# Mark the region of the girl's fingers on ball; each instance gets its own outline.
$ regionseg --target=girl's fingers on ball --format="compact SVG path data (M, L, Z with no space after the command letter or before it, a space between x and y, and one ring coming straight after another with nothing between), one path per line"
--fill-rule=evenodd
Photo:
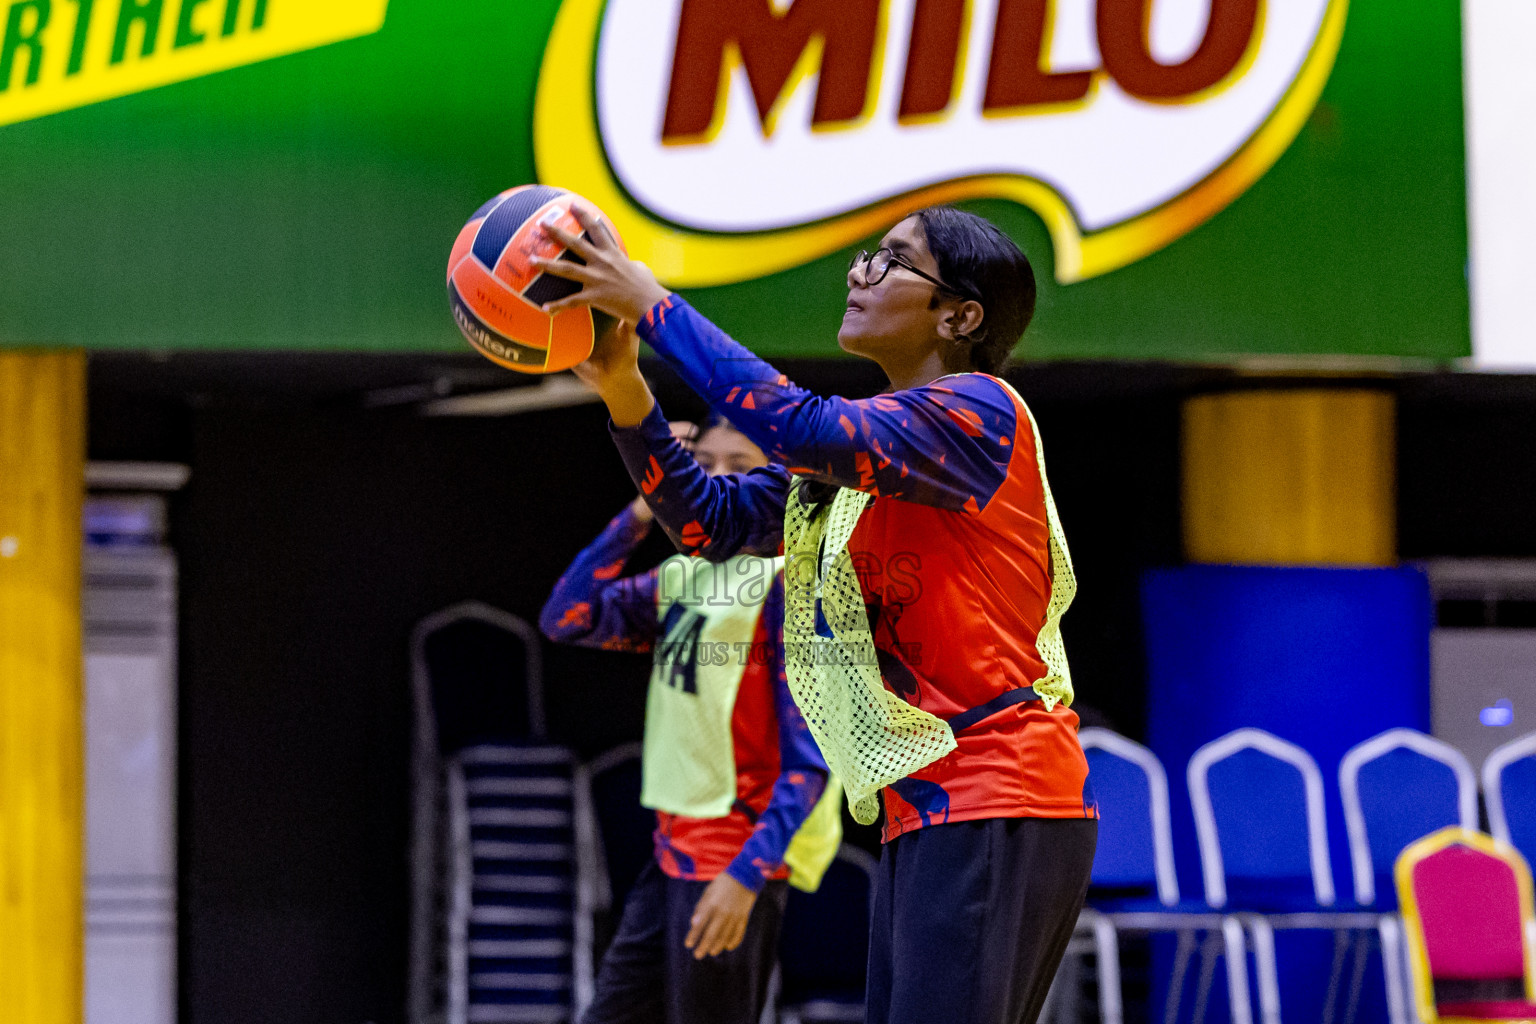
M573 203L569 208L570 212L586 232L591 232L596 224L596 219L592 217L579 205Z
M544 223L539 225L545 235L566 249L570 250L586 258L592 249L580 236L571 234L557 224L553 223Z
M616 248L612 234L607 225L599 217L577 205L573 204L569 209L592 240L590 242L583 238L583 242L595 250L606 250Z
M601 240L601 249L614 250L618 249L615 237L607 224L601 221L595 221L589 229L594 240Z
M563 278L580 282L585 284L592 280L591 273L587 267L569 260L549 259L541 257L532 257L529 262L533 266L547 273Z
M560 299L550 301L539 308L548 315L553 316L573 307L587 305L585 291L582 290Z
M557 224L552 223L541 223L537 226L547 237L560 244L567 247L574 237L567 232Z

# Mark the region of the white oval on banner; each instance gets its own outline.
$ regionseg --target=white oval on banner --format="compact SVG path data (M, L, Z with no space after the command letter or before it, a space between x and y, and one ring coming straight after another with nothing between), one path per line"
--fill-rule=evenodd
M534 122L540 179L581 191L608 211L642 257L674 284L716 284L758 276L824 254L924 204L991 195L1014 199L1039 211L1053 237L1058 278L1066 282L1106 272L1154 252L1209 218L1257 180L1289 145L1317 101L1342 35L1346 0L602 0L565 0L546 54Z
M679 18L658 17L656 0L609 0L597 60L597 110L604 147L620 182L647 209L682 226L709 231L750 232L784 228L840 214L935 183L971 175L1005 173L1045 182L1065 200L1083 231L1095 231L1147 212L1193 187L1245 145L1274 110L1300 71L1318 33L1329 0L1291 0L1263 5L1251 63L1233 73L1230 84L1184 102L1151 102L1128 95L1110 76L1096 73L1089 97L1068 109L986 116L982 109L998 0L977 0L972 6L961 89L946 114L927 123L903 124L898 117L910 36L896 28L912 24L915 0L890 0L875 108L866 121L846 127L812 128L815 76L791 82L771 134L764 132L742 62L730 67L724 120L713 139L695 144L664 144L663 131ZM1051 47L1047 67L1055 71L1100 69L1090 0L1069 0L1056 6L1056 38L1064 45ZM1164 49L1192 50L1187 37L1204 29L1211 0L1158 0L1154 24L1171 26L1162 36L1186 36Z

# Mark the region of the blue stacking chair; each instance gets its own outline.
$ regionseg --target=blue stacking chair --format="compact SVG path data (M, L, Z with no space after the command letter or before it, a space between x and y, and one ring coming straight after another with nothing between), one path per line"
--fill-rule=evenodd
M1160 760L1150 749L1106 728L1084 728L1078 735L1088 761L1091 788L1102 812L1088 902L1069 953L1095 952L1098 961L1100 1019L1108 1024L1122 1019L1117 932L1176 932L1179 940L1164 1020L1176 1021L1189 962L1196 946L1196 934L1203 931L1221 940L1205 943L1198 1005L1205 1004L1216 956L1235 948L1236 957L1229 956L1229 987L1236 1020L1249 1010L1243 938L1240 925L1199 902L1181 899L1174 861L1168 780Z
M1180 894L1174 862L1168 782L1163 765L1151 750L1106 728L1084 728L1078 735L1089 765L1089 775L1095 798L1102 809L1113 809L1101 819L1091 883L1096 889L1141 890L1141 895L1115 901L1105 908L1160 911L1180 907Z
M1536 863L1536 733L1531 733L1500 746L1488 755L1482 767L1483 788L1491 832L1497 839L1515 846L1530 863Z
M609 750L595 758L587 765L592 810L595 818L598 846L602 855L602 869L596 881L596 910L612 912L614 926L634 882L654 855L655 813L641 806L641 743L627 743Z
M1414 729L1390 729L1353 747L1342 758L1339 771L1340 794L1348 836L1356 905L1381 910L1376 926L1381 948L1389 1016L1393 1024L1407 1024L1407 987L1403 972L1401 928L1396 912L1396 891L1393 872L1398 855L1412 842L1449 825L1476 830L1478 817L1476 779L1470 764L1456 748ZM1364 957L1366 933L1360 932L1354 956ZM1358 991L1350 992L1351 1009L1358 998Z
M574 758L567 748L537 744L476 746L465 750L451 761L449 781L450 832L454 849L448 933L448 962L453 991L465 993L465 1020L470 1024L558 1024L573 1019L578 914Z
M1451 824L1475 831L1478 822L1476 778L1466 758L1454 747L1414 729L1390 729L1357 745L1347 752L1340 763L1340 794L1349 838L1356 903L1395 910L1396 896L1393 867L1400 852L1414 841Z
M525 620L480 602L464 602L429 616L416 626L412 640L413 680L418 744L447 754L478 743L544 737L546 731L543 694L541 637Z
M1335 932L1334 974L1329 991L1336 991L1348 945L1348 931L1377 928L1376 914L1339 912L1329 855L1323 777L1314 759L1303 749L1263 730L1245 727L1212 741L1194 752L1187 770L1207 904L1238 914L1253 944L1261 1016L1265 1024L1280 1024L1280 994L1273 932L1276 928L1325 930Z
M522 619L471 601L429 616L413 632L411 648L416 719L413 774L414 805L412 935L409 1017L411 1024L557 1024L574 1018L591 994L591 915L594 850L590 813L572 752L545 742L539 635Z
M861 849L844 843L830 865L816 893L789 890L780 943L780 1020L786 1024L848 1024L864 1020L866 972L876 859Z

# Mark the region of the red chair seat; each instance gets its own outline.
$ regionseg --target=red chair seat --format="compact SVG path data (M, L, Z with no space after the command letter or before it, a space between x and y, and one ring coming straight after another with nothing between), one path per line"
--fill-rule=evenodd
M1440 1016L1492 1020L1536 1020L1536 1003L1520 1000L1480 1000L1440 1003L1437 1007Z

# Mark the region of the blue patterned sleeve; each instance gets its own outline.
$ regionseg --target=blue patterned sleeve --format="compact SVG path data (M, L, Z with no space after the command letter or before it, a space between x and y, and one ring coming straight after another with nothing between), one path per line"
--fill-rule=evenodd
M981 513L1006 477L1018 422L1012 397L997 380L978 374L957 374L924 386L860 400L818 397L799 387L732 339L675 294L652 308L639 326L640 336L712 406L791 472L874 494L971 514Z
M720 562L739 552L775 556L781 547L784 504L790 477L783 467L773 465L738 474L709 477L673 435L658 404L641 424L630 428L611 427L613 438L629 473L661 525L681 552Z
M540 614L539 625L544 635L554 642L613 650L643 652L650 651L658 633L655 571L627 577L621 575L630 557L650 531L627 506L575 560L559 579Z
M783 662L782 631L784 593L782 573L776 580L764 608L764 621L772 624L768 666L774 690L781 770L768 804L743 848L726 870L735 879L752 891L760 891L766 879L781 870L789 843L818 803L826 787L828 768L789 690Z

